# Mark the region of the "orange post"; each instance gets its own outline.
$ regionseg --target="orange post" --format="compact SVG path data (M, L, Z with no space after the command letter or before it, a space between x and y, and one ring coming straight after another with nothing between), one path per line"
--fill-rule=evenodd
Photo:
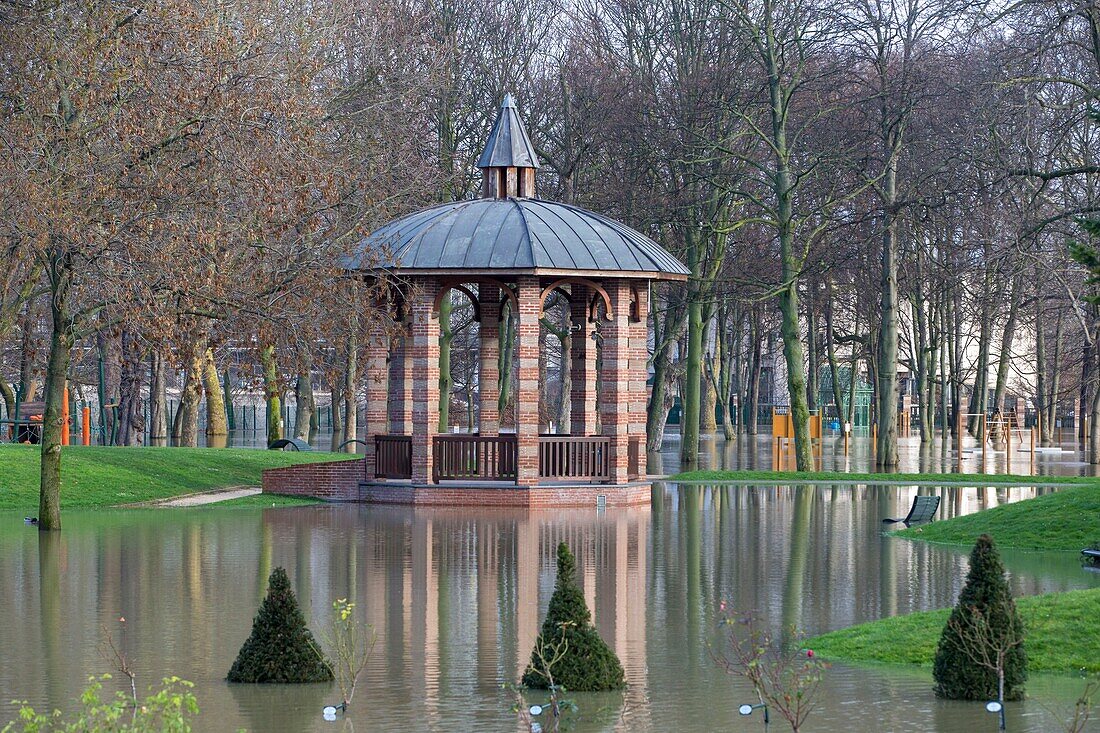
M90 408L86 406L82 411L82 424L81 429L82 441L82 445L86 446L90 446Z
M62 408L62 421L61 442L64 447L70 444L70 420L69 397L67 382L63 393Z

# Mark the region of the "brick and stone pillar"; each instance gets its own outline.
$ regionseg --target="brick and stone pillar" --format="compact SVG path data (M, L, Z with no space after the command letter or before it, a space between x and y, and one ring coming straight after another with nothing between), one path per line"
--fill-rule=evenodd
M429 483L432 479L432 441L438 427L439 413L439 328L438 313L433 312L433 305L439 286L435 278L424 277L414 283L418 290L411 307L409 355L411 359L412 385L412 483Z
M412 427L412 378L410 350L411 338L408 321L403 325L402 332L395 339L391 348L389 378L389 432L396 435L411 435Z
M487 436L499 435L500 416L499 411L499 360L500 306L500 287L480 282L478 289L478 294L480 313L480 339L478 380L479 410L478 427L480 435Z
M628 451L628 440L631 420L630 369L630 282L625 280L615 279L605 281L605 287L610 297L612 314L601 326L602 340L602 363L600 373L600 413L602 433L610 438L609 466L611 483L627 483Z
M518 377L516 384L517 483L524 486L532 486L538 483L539 391L539 365L540 301L541 291L538 277L517 277L516 294L519 302L516 338L516 356Z
M388 428L388 375L387 358L389 350L389 338L379 327L370 330L364 345L364 355L363 374L365 382L365 398L364 435L366 460L365 465L365 473L367 480L373 480L376 473L375 435L386 435Z
M571 354L570 435L575 436L595 435L596 427L596 344L593 338L595 324L589 320L589 304L592 293L588 287L578 284L572 284L570 297L571 324L573 328L570 347Z

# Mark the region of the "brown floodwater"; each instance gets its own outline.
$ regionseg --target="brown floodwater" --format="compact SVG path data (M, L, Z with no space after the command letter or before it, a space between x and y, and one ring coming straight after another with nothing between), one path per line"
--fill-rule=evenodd
M623 694L578 695L578 731L763 730L759 713L741 719L736 706L754 700L745 685L715 664L720 603L752 612L776 630L796 625L810 635L881 617L953 604L967 571L966 549L931 546L884 537L882 517L904 515L918 488L853 484L792 486L754 485L712 486L657 484L651 508L628 510L511 511L337 506L255 509L206 508L67 513L63 533L42 536L12 513L0 516L0 724L15 717L19 698L39 707L71 710L89 675L113 671L101 651L105 628L132 661L142 689L169 674L193 681L201 708L199 731L472 731L521 730L502 684L517 680L527 661L554 584L554 547L564 539L577 553L579 578L598 630L623 661L629 686ZM320 709L338 698L333 685L275 686L228 685L223 678L247 635L270 569L285 566L308 618L316 629L336 598L356 598L358 612L377 629L378 642L345 723L324 723ZM836 665L830 669L805 731L994 731L997 719L979 704L937 701L928 670ZM1072 553L1004 552L1011 587L1018 596L1099 585L1100 575L1081 568ZM1030 700L1008 705L1009 731L1058 731L1054 712L1070 708L1084 682L1071 676L1038 676L1029 683ZM945 517L1030 497L1044 488L921 488L942 495Z

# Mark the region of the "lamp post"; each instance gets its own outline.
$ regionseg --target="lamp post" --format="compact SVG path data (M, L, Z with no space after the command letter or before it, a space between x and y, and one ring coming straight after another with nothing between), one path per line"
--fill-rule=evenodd
M325 720L330 722L336 720L336 715L337 711L346 712L347 705L345 701L338 705L332 706L332 705L324 707L322 713Z
M999 714L999 730L1006 730L1006 724L1004 706L1001 700L987 702L985 705L985 709L989 712Z
M738 711L741 716L750 716L755 709L762 708L763 710L763 721L766 728L769 722L768 706L762 702L755 704L743 704L739 706Z

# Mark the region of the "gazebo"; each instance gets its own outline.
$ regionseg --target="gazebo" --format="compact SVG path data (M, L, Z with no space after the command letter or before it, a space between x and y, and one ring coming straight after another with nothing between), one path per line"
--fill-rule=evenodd
M481 198L441 204L390 222L362 240L345 267L367 276L383 274L401 284L402 334L396 339L380 336L369 341L364 367L366 386L366 474L358 492L363 501L416 504L593 505L598 496L609 505L649 502L644 447L646 421L649 283L655 280L686 280L689 272L683 264L646 236L618 222L578 207L536 198L538 159L510 94L504 100L477 165L483 174ZM477 432L439 432L439 306L455 289L470 299L479 328ZM570 344L570 423L553 434L540 433L540 321L547 298L555 292L568 300L572 332ZM515 321L515 432L501 431L498 362L501 313L508 303Z

